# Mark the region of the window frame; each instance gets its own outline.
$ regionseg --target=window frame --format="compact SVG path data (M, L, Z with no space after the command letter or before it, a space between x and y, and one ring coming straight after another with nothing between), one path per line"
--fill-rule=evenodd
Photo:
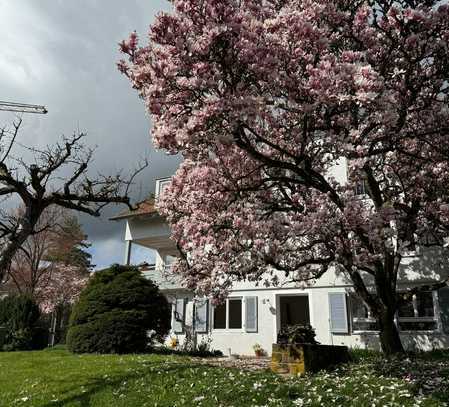
M412 317L399 317L397 310L394 321L399 333L409 334L420 333L438 333L442 332L440 320L439 298L437 291L432 291L432 294L434 317L420 317L416 316ZM380 330L362 330L354 329L354 322L358 322L375 323L376 321L374 317L370 317L371 313L369 307L364 304L362 300L360 300L367 309L368 318L363 318L353 317L352 304L349 302L349 306L351 329L351 334L378 334ZM435 329L429 330L419 330L401 329L399 323L402 322L435 322ZM418 312L417 307L417 301L413 299L413 308L415 316ZM350 292L348 297L351 302L351 297L356 295L355 292ZM402 293L398 290L398 294Z
M353 324L358 322L363 323L376 323L375 317L372 317L371 311L369 307L364 303L362 299L358 298L355 292L350 292L348 296L349 302L349 309L351 328L351 332L354 334L363 334L370 333L375 334L379 333L379 329L368 330L370 329L355 329ZM368 317L364 318L358 317L354 317L353 314L352 304L353 298L357 298L362 304L366 309Z
M415 295L413 297L412 302L414 314L416 316L410 317L399 317L398 311L396 314L395 322L399 332L402 333L437 333L441 331L439 319L438 291L431 291L432 297L433 307L433 311L434 315L431 317L418 317L418 302ZM418 329L414 330L408 329L400 329L400 322L417 322L415 323L424 322L435 322L435 329Z
M245 323L244 296L234 296L226 298L225 306L226 304L225 322L225 328L215 328L214 320L215 318L215 310L216 306L212 306L211 319L211 330L217 332L244 332L246 323ZM229 328L229 300L240 300L241 306L240 304L241 320L241 328Z
M175 298L174 303L171 303L174 305L172 309L172 330L174 334L178 334L180 335L185 334L186 312L188 298L182 297L180 298ZM178 320L176 317L177 311L177 305L178 301L182 301L183 303L183 311L182 320ZM179 330L173 325L177 322L181 325L181 329Z
M165 178L157 179L156 181L155 192L155 196L156 198L160 196L162 187L166 184L170 182L171 182L171 177L167 177Z
M258 306L259 299L257 295L252 295L250 296L245 296L244 299L244 329L246 333L258 333L259 329L259 320L258 322L259 316L258 318L259 304ZM248 308L249 310L248 304L249 300L254 300L255 323L255 327L252 328L248 326Z
M354 182L354 196L360 199L365 199L369 197L369 195L367 191L367 182L366 178L356 178ZM362 192L358 193L359 185Z

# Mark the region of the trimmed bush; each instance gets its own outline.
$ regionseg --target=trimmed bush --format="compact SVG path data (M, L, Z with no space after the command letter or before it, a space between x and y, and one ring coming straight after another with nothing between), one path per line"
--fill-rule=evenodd
M78 301L73 308L66 340L69 351L77 353L138 353L146 351L154 340L162 341L169 331L171 314L169 303L153 282L143 277L136 267L114 265L106 270L96 272L82 292Z
M2 350L8 351L23 350L30 350L43 348L46 344L42 345L42 341L37 339L41 334L39 324L40 312L37 303L31 298L24 295L11 295L0 300L0 325L2 328Z

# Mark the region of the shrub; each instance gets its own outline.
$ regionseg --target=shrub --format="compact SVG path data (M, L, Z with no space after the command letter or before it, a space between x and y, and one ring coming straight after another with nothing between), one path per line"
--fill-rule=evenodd
M157 340L162 341L170 329L170 308L168 302L154 283L143 277L136 267L114 265L106 270L96 272L82 292L78 301L73 307L66 341L68 349L76 353L136 353L145 351L152 341Z
M315 344L319 343L315 339L316 334L312 326L308 325L295 324L297 325L289 325L281 329L278 334L277 341L278 344L292 344L296 343L309 344Z
M45 347L46 343L43 344L39 337L41 334L41 330L39 326L40 311L38 306L32 298L24 295L11 295L0 300L0 325L2 328L2 350L10 351L19 350L26 350L39 349Z

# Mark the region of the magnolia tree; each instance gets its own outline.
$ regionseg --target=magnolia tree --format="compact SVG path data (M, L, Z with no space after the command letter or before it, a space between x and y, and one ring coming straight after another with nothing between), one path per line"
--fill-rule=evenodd
M154 121L153 136L156 146L182 155L185 159L160 203L160 210L168 219L183 257L174 267L190 287L222 298L234 281L244 279L277 284L280 271L297 282L314 281L331 268L346 275L378 321L382 348L387 354L404 350L393 319L398 307L397 280L404 253L412 247L416 238L432 236L426 243L442 246L449 222L449 50L449 6L436 1L258 0L172 0L173 12L160 14L151 28L149 45L139 46L136 33L120 45L128 60L119 62L119 67L144 99ZM355 187L362 180L366 187L365 200L356 195ZM345 180L332 177L339 165L348 175ZM448 284L444 280L429 288L433 289ZM415 287L409 295L423 288Z

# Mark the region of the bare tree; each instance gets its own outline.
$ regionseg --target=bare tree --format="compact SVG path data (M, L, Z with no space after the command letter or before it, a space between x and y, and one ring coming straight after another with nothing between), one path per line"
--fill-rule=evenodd
M92 162L94 150L83 143L86 133L78 133L68 138L64 137L62 142L40 149L24 146L17 142L21 121L17 120L11 130L4 128L0 130L0 195L5 201L14 198L19 201L18 207L23 207L23 211L13 212L0 208L0 282L4 279L14 256L29 237L40 232L48 226L38 224L42 214L50 206L57 206L85 213L98 217L105 206L112 203L125 204L132 209L128 194L129 188L137 174L141 172L148 164L146 161L128 176L124 176L121 172L111 175L97 174L93 176L88 171ZM23 147L31 156L30 162L16 152L16 147Z

